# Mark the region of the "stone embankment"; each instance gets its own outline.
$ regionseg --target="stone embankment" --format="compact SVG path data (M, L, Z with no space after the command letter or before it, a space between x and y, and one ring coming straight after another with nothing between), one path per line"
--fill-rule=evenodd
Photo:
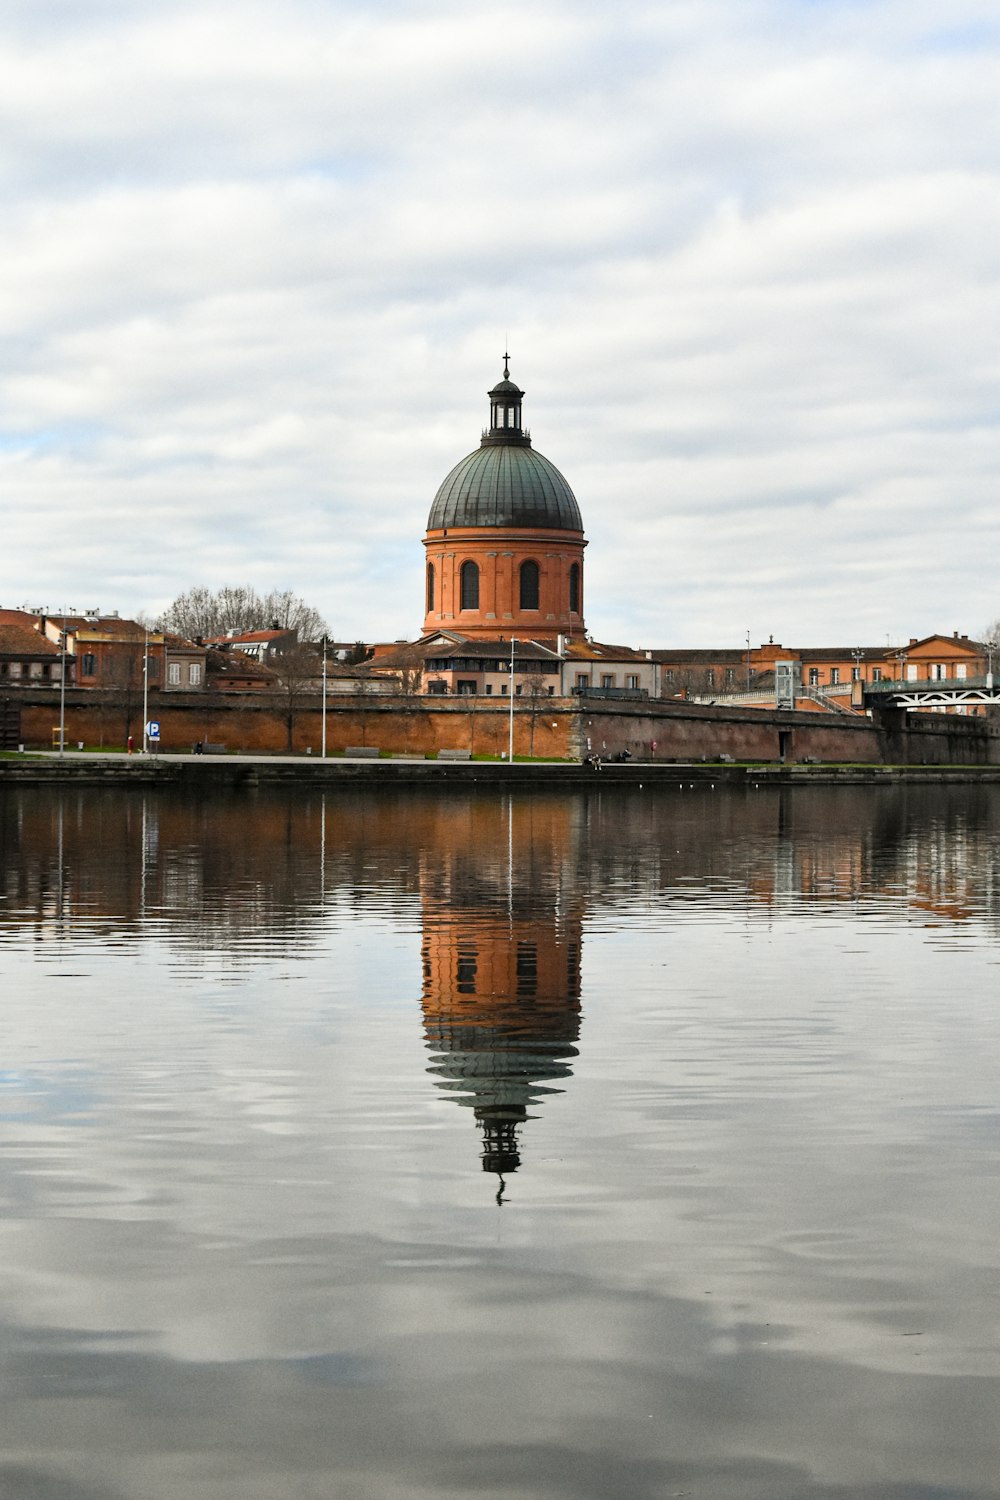
M466 762L449 760L223 756L141 756L31 753L0 757L0 787L51 784L179 787L193 790L282 785L318 788L371 785L539 787L666 786L726 785L751 787L847 784L1000 783L1000 766L903 766L881 765L681 763L653 762L604 763L600 770L575 762Z

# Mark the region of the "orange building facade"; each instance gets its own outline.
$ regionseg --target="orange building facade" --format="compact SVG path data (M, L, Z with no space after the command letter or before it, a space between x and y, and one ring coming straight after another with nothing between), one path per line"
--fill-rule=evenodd
M426 590L423 634L450 628L471 639L523 636L583 636L584 556L585 541L579 508L570 486L555 465L532 448L531 437L522 424L522 391L510 378L506 355L503 379L489 391L490 427L483 432L480 447L460 461L441 484L430 511L424 543L426 551Z

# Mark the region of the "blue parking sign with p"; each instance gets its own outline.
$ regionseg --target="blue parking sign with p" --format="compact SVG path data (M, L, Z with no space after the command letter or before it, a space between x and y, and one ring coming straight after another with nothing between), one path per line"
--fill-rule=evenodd
M159 721L149 721L146 726L147 737L151 740L158 740L160 737L160 725Z

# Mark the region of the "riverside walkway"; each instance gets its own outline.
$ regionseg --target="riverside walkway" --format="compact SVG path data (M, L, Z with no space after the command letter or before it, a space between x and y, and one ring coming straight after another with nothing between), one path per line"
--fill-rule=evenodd
M874 764L760 763L647 761L603 762L600 771L576 761L459 761L400 756L389 758L334 756L222 754L142 754L30 751L0 755L0 787L63 783L74 785L175 786L193 789L299 784L305 787L333 787L358 784L544 787L620 785L649 786L743 785L755 788L770 785L1000 783L1000 766L899 766Z

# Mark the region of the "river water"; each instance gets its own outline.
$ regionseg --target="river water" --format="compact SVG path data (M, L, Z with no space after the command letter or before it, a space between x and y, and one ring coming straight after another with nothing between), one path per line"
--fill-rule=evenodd
M4 1500L664 1500L952 1500L1000 1495L1000 1171L1000 788L635 789L574 793L250 792L200 799L156 792L28 789L0 794L0 1493Z

